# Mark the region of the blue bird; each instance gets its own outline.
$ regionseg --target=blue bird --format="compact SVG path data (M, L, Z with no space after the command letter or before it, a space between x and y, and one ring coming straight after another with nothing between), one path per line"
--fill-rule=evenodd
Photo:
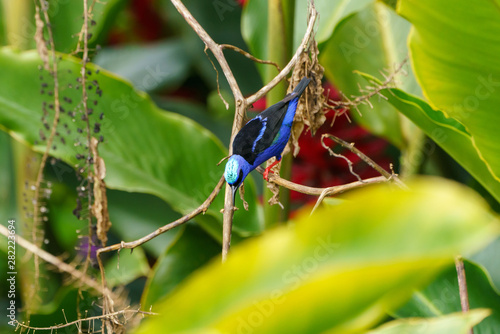
M292 125L297 107L300 97L310 82L310 79L304 77L295 88L293 92L289 94L281 101L269 107L247 123L238 133L233 142L233 155L231 155L225 167L224 177L227 183L231 186L233 197L233 204L235 196L237 190L249 173L264 162L273 157L277 160L264 171L264 178L267 182L269 172L272 167L281 161L281 155L289 139Z

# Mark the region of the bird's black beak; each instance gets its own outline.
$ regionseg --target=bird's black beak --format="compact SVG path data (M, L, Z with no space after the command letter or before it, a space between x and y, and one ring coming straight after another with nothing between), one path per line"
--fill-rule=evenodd
M230 185L232 192L232 196L233 201L232 203L234 208L235 204L235 199L238 188L238 186L234 184L232 185Z

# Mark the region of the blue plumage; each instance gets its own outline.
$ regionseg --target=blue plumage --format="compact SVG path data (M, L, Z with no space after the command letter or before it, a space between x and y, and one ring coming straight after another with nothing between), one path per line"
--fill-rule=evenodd
M268 108L247 123L238 133L233 142L233 154L229 159L226 165L224 175L227 182L231 187L233 192L233 198L238 188L243 182L247 175L258 166L272 157L276 157L276 161L265 170L264 177L266 180L270 169L281 160L281 155L289 139L293 122L299 98L311 80L307 78L303 78L299 83L292 93L288 94L284 99Z

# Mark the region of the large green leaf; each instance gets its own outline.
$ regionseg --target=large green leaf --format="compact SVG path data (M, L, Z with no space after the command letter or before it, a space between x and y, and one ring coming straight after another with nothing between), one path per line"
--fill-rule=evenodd
M359 0L355 1L347 0L319 0L314 2L316 9L320 14L320 18L317 24L317 28L315 37L316 41L320 44L328 40L334 31L337 25L345 18L363 9L369 4L373 3L375 0ZM308 16L308 12L307 10L309 2L308 0L295 0L295 7L294 43L293 46L295 50L299 46L306 31Z
M106 280L109 287L116 287L125 285L142 276L146 276L150 269L144 251L140 248L134 250L131 252L127 251L123 252L117 252L113 254L111 259L108 260L105 266Z
M96 87L89 91L89 102L93 109L93 122L100 122L98 118L102 111L105 115L100 128L105 142L98 147L107 167L106 182L110 188L153 194L168 202L173 209L183 214L190 212L205 200L221 177L224 168L216 163L228 153L215 136L198 124L180 115L162 111L155 106L146 94L136 91L127 83L104 71L96 72L97 68L90 63L89 83L96 80L102 92L102 97L95 95ZM47 102L47 108L52 101L40 92L41 82L37 79L40 74L47 83L49 75L39 71L40 60L35 52L17 53L5 48L0 51L0 126L17 139L32 146L43 127L40 121L42 114L42 102ZM50 152L71 165L77 164L76 153L85 153L82 149L72 144L77 141L85 142L83 136L77 133L77 128L82 126L79 111L75 107L81 99L81 91L75 88L77 82L75 73L80 72L78 59L63 55L59 65L62 105L66 111L61 117L60 136L66 137L66 146L56 137L57 149ZM240 210L235 214L234 231L247 235L259 232L262 228L253 182L250 178L246 183L246 196L250 205L250 211ZM197 221L205 225L213 232L215 228L220 236L222 218L223 196L218 196L205 215L199 216ZM74 122L67 112L74 109L77 113ZM45 146L38 144L33 149L43 151ZM67 136L64 124L71 133Z
M500 183L493 176L487 166L478 154L471 136L462 124L451 118L447 118L444 112L431 108L429 104L417 97L409 94L399 89L391 89L380 92L387 98L388 102L392 104L402 113L421 129L433 140L440 146L475 178L500 202ZM361 74L367 79L375 83L381 84L377 79L369 75ZM422 154L427 153L423 150Z
M122 77L131 81L137 89L147 92L153 91L162 88L175 88L183 82L189 73L189 69L192 62L181 40L173 39L169 39L158 43L145 45L129 45L102 49L94 59L94 63Z
M243 11L241 28L243 36L249 47L253 55L261 59L269 59L268 40L268 1L264 0L249 0L245 6ZM360 10L374 0L360 0L356 1L340 0L316 0L315 5L320 17L317 22L317 29L316 38L319 43L325 42L330 36L339 22L346 17ZM293 37L293 51L298 47L306 31L308 19L308 0L297 0L295 3L293 30L289 32ZM266 65L257 64L263 78L264 76Z
M440 276L436 280L423 290L416 292L408 304L395 313L399 317L435 317L460 311L461 307L456 270L454 266L452 266ZM471 309L478 308L488 308L492 310L492 314L480 323L474 329L474 333L479 334L496 333L500 327L500 297L492 287L489 278L482 268L465 260L465 266L466 278L469 301Z
M161 315L150 319L141 326L138 333L162 332L167 333L228 333L257 331L261 333L318 333L332 328L342 333L366 329L385 316L385 312L395 308L409 298L413 289L426 283L446 265L453 263L454 254L471 252L488 244L499 232L498 221L490 214L483 199L469 189L458 184L440 179L419 179L409 184L412 192L385 185L374 186L351 194L346 201L336 206L329 206L311 216L303 215L295 225L278 228L265 235L234 248L229 259L224 265L214 262L197 272L167 299L154 308Z
M149 310L152 305L169 293L191 273L206 263L220 252L220 245L198 227L194 225L188 224L178 239L162 254L149 274L145 289L141 299L141 305L145 310Z
M480 252L473 255L470 259L479 265L481 265L489 275L491 278L493 288L494 287L498 294L500 294L500 267L498 264L498 254L500 254L500 238L498 238Z
M79 36L83 23L83 1L50 1L48 13L50 17L55 46L58 51L69 53L75 51ZM89 22L89 32L90 36L89 43L93 46L105 40L104 34L110 29L116 16L126 3L126 0L107 0L105 1L87 1L90 7L92 4L92 19L95 23Z
M452 117L460 121L470 133L472 142L494 178L500 181L500 157L498 146L500 139L498 106L500 105L500 60L498 56L500 52L500 4L498 0L484 0L472 1L462 0L454 1L452 5L447 0L401 0L398 4L398 12L412 23L414 27L409 38L412 64L417 78L421 85L424 93L433 107L443 110L447 117Z
M213 1L199 0L184 0L183 3L216 43L223 44L230 44L246 50L247 48L240 32L241 9L236 1L218 0ZM169 0L160 0L161 8L166 16L170 28L181 36L187 50L199 75L204 79L207 86L216 89L216 78L217 74L208 58L213 61L218 70L220 87L225 90L230 91L229 85L225 79L223 73L210 51L207 56L203 51L205 46L198 36L178 12ZM234 51L226 50L225 56L244 95L251 94L261 88L261 82L254 62Z
M466 313L456 313L436 318L412 318L392 321L375 330L367 332L367 334L398 334L402 333L409 334L419 334L423 333L430 334L441 334L445 333L464 334L469 333L470 328L477 324L489 314L489 311L485 310L473 310Z
M320 55L321 64L325 67L326 77L348 97L365 95L367 93L360 91L360 87L365 87L366 83L361 77L353 75L353 71L358 70L384 80L382 74L384 70L391 72L407 57L408 51L406 45L407 36L410 30L410 24L385 5L379 2L374 2L369 6L344 20L334 32ZM386 101L377 96L371 99L373 109L368 105L359 105L359 113L353 110L351 114L357 122L367 128L373 133L385 137L398 147L403 147L410 134L402 132L401 118L396 108ZM420 94L420 90L410 69L406 69L408 73L407 75L400 74L396 76L396 81L399 87L411 93Z

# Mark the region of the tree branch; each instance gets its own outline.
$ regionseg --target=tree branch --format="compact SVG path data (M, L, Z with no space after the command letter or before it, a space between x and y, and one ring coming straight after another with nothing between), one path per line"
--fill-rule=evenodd
M55 256L38 247L38 246L32 243L20 236L21 235L15 234L16 243L31 253L35 254L46 262L52 264L59 270L63 272L67 273L78 281L83 283L97 292L101 294L110 296L116 299L120 297L114 295L108 288L102 289L101 285L96 281L93 280L77 269L71 265L66 263ZM9 236L9 231L4 225L0 225L0 234L1 234L7 237Z
M354 182L342 185L323 188L311 187L303 185L298 184L288 180L282 178L277 175L273 174L268 174L269 181L278 184L278 185L297 192L309 195L318 196L325 194L323 197L327 196L331 196L349 190L370 184L380 183L387 182L387 178L381 176ZM260 173L263 174L265 169L259 166L255 169Z
M81 325L82 322L97 320L105 318L106 319L120 315L124 315L127 313L147 315L158 315L158 313L143 311L139 309L126 309L118 311L109 314L84 318L62 324L52 326L48 327L33 327L20 322L16 320L17 326L20 327L31 330L34 332L43 330L52 332L55 330L67 327L74 325L79 329L78 325Z
M323 134L321 140L322 146L328 150L333 155L335 155L331 149L325 144L324 139L325 137L330 139L334 141L354 153L366 163L377 171L382 175L388 180L393 179L399 186L403 188L407 188L405 184L400 180L396 174L392 174L388 172L379 165L374 161L359 150L354 147L354 143L349 143L337 137L330 134Z
M461 304L462 312L469 312L469 303L467 287L465 269L463 260L460 255L455 258L455 263L457 274L458 283L459 289L460 300ZM467 334L474 334L472 327Z
M202 213L205 213L210 205L216 197L222 187L224 181L224 177L221 177L211 194L208 197L200 206L191 212L180 218L174 221L159 228L153 232L141 238L134 241L128 242L123 242L98 249L97 251L97 255L99 258L100 254L116 250L127 249L133 249L168 231L187 222L192 219L196 216Z

